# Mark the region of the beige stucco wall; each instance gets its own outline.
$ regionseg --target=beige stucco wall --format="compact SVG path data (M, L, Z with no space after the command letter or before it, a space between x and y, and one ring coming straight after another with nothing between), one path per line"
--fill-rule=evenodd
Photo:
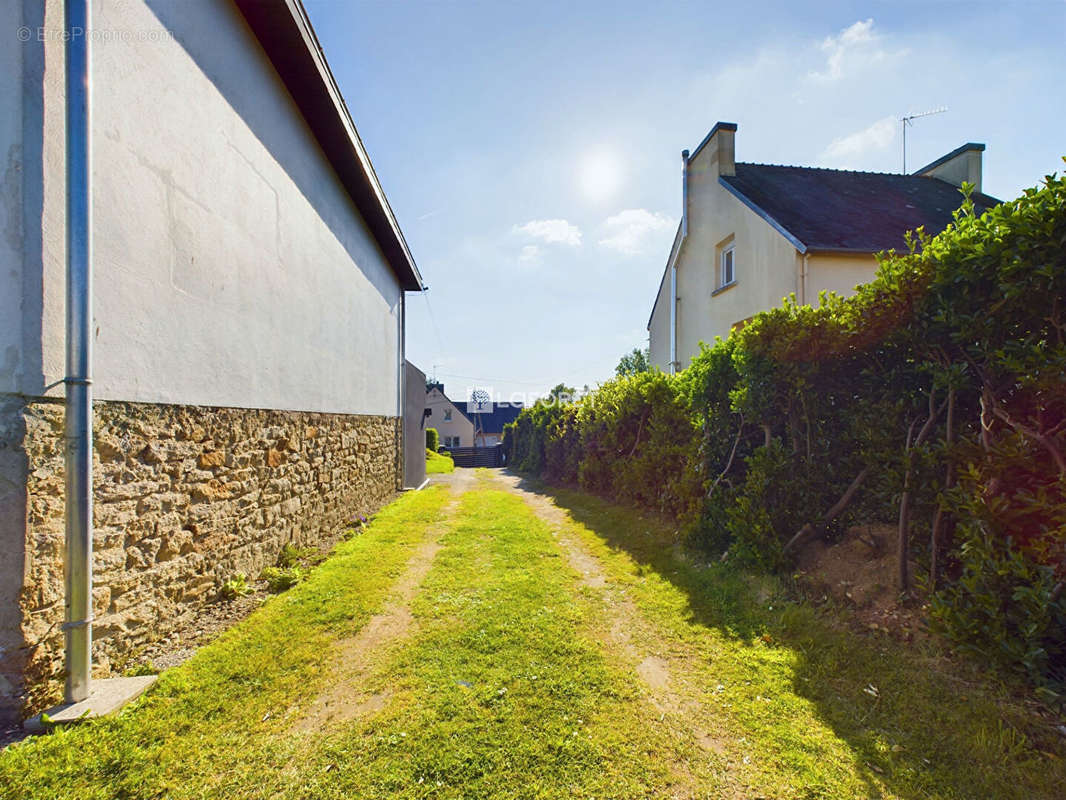
M664 371L669 371L670 349L669 341L671 320L669 311L670 301L670 282L669 267L668 265L656 297L648 328L649 334L649 359L651 364Z
M805 301L811 305L818 306L818 293L824 290L847 296L854 294L857 285L871 281L874 277L877 269L877 259L871 254L838 254L816 253L810 256L808 268L808 295Z
M443 446L445 436L451 437L460 436L460 446L474 446L474 427L471 421L461 413L459 407L437 389L433 388L426 394L426 407L432 410L432 414L427 418L426 425L436 429L440 436L440 441ZM445 421L445 410L451 410L452 420Z
M688 235L680 250L678 261L677 357L681 368L686 367L698 352L700 342L713 343L716 336L727 337L733 325L764 309L779 305L784 297L797 290L798 254L792 244L720 185L714 147L707 146L689 164L689 212ZM718 270L716 247L729 236L734 236L736 283L716 295Z

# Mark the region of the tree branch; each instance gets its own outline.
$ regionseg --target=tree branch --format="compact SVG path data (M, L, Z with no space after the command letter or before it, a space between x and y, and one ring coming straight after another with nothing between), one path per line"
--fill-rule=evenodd
M870 471L870 467L866 466L858 473L839 500L826 513L820 523L819 527L823 528L845 510L850 503ZM787 555L792 550L804 544L816 535L817 530L814 524L807 523L786 543L782 552Z
M725 467L713 483L707 493L708 498L717 486L721 483L731 468L742 435L744 424L743 415L741 415L737 433L728 459Z

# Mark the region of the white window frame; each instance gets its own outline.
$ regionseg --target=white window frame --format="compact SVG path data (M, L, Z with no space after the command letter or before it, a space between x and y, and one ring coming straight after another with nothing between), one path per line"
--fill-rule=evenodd
M444 409L444 421L448 422L452 420L452 409Z
M735 244L732 243L722 248L719 258L719 288L723 288L736 282L736 271ZM729 274L727 279L726 268L727 257L729 262Z

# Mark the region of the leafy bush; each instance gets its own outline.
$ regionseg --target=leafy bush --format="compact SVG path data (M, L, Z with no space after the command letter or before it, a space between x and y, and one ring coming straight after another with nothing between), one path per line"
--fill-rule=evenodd
M426 428L425 435L425 446L427 450L435 452L437 451L440 445L439 434L435 428Z

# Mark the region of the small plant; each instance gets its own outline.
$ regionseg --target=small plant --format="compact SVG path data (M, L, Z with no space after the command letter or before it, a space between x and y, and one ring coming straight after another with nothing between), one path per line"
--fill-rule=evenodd
M285 568L279 567L266 567L261 574L260 578L266 581L268 590L273 593L280 593L290 588L298 583L303 578L303 573L299 567L294 566Z
M242 572L238 572L223 584L219 592L221 599L226 600L232 600L238 597L248 595L253 591L253 587L248 583L246 574Z
M133 677L155 675L161 671L150 662L145 662L134 666L124 671L124 677Z
M325 558L325 554L321 553L315 547L307 547L299 548L289 543L283 547L278 559L278 567L287 568L301 566L312 566L320 562Z

